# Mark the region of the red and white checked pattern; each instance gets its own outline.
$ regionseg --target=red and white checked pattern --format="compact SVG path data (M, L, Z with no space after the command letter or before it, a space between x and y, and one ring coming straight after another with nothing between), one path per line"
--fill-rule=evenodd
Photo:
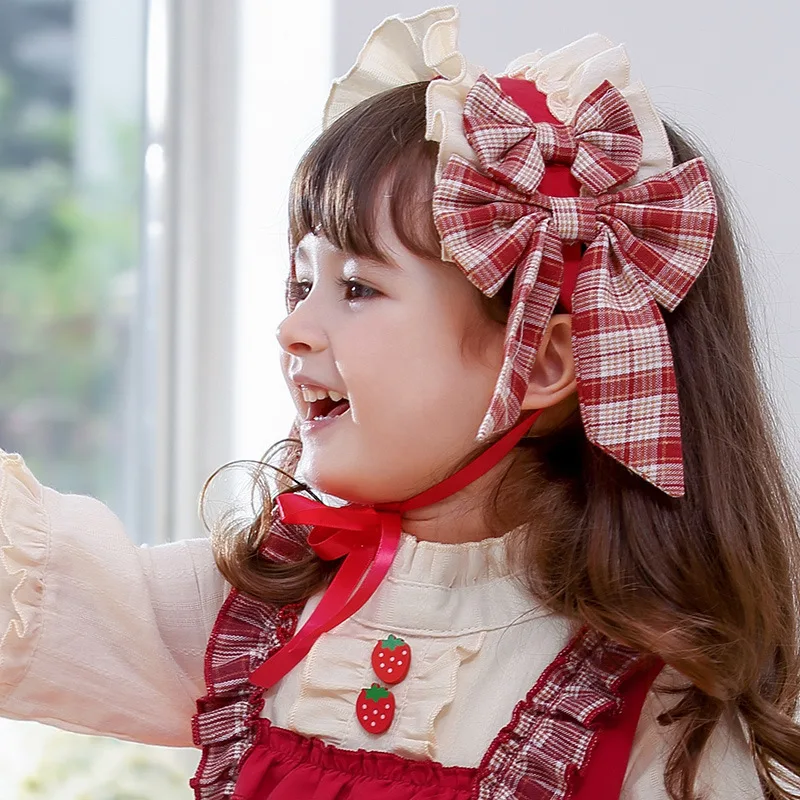
M511 720L491 744L477 772L472 797L476 800L564 800L569 797L602 728L613 721L621 708L623 683L652 660L584 628L551 664L525 698L516 706ZM198 712L193 721L194 743L204 750L197 772L191 783L196 800L231 800L243 762L254 745L256 729L263 704L263 690L249 683L251 673L292 638L303 604L278 607L233 590L222 607L210 639L206 656L207 695L198 702ZM309 527L274 522L274 530L280 540L303 543Z
M570 165L573 175L593 194L609 190L632 177L639 168L642 155L642 138L629 105L618 90L606 80L581 103L570 125L533 121L527 113L515 103L486 75L481 75L468 95L464 107L464 124L465 132L483 170L498 181L524 193L535 191L543 176L546 162Z
M478 800L514 800L528 798L539 800L566 800L572 796L592 752L599 730L616 719L622 709L622 686L634 675L647 668L659 670L659 662L620 644L612 642L598 633L583 629L552 663L525 699L517 706L511 721L492 744L481 764L478 785L473 796Z
M542 335L555 306L563 274L562 244L577 241L587 244L573 295L573 345L582 418L588 439L634 472L672 496L684 495L683 467L674 365L663 319L655 303L671 311L679 304L709 259L717 223L714 192L703 159L692 160L634 186L594 197L556 198L534 191L527 193L482 172L457 154L450 159L434 192L434 219L446 250L477 288L491 297L514 272L514 291L506 334L504 360L492 400L478 434L480 439L509 428L517 419Z
M256 727L263 704L263 689L250 683L249 676L291 638L296 628L302 604L287 605L282 607L262 602L233 590L220 611L209 641L205 660L206 696L198 701L198 711L192 723L194 744L204 749L201 760L191 784L196 800L229 800L233 793L242 763L254 744ZM277 561L285 562L302 551L309 552L305 541L310 528L306 526L286 525L275 519L262 551Z

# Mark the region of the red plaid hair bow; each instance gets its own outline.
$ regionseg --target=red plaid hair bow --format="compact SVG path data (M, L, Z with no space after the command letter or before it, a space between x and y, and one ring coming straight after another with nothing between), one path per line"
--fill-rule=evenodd
M630 107L620 93L606 80L578 107L572 124L568 126L549 122L533 122L528 114L511 100L485 75L481 75L467 97L463 115L465 132L485 171L499 181L524 193L535 191L544 175L545 162L569 165L574 176L593 194L604 191L629 179L636 173L642 158L642 139Z
M465 132L483 171L456 154L448 161L434 194L434 218L445 248L475 286L491 297L511 274L515 274L502 369L478 438L509 428L517 420L541 338L558 300L564 277L563 245L579 242L586 245L572 295L573 343L581 415L588 439L623 465L672 496L684 495L679 408L673 362L666 328L657 304L672 312L680 303L710 257L717 221L714 193L703 159L692 160L636 185L611 193L607 191L635 174L641 157L641 139L626 100L609 84L602 84L577 110L574 126L536 123L484 75L476 82L465 107ZM554 197L537 190L546 164L571 159L571 171L584 187L581 197Z

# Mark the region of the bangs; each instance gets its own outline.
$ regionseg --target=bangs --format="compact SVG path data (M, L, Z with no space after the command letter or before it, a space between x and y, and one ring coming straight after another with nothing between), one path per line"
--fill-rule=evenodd
M291 253L308 233L321 233L336 247L347 253L387 263L391 257L381 246L377 222L377 214L382 196L388 196L390 220L400 241L409 250L420 257L436 259L440 257L440 240L433 221L432 202L438 143L425 140L426 112L425 97L428 81L398 87L364 101L341 117L319 136L300 162L290 187L289 218Z

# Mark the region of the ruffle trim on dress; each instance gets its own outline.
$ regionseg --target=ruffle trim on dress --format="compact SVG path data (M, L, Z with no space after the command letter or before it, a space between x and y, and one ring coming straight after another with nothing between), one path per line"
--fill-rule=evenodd
M313 736L339 746L346 724L356 724L354 709L359 690L374 680L370 663L370 655L376 640L375 636L357 641L327 633L323 658L313 651L298 669L302 669L299 695L293 705L286 728L304 732L313 731ZM457 673L461 665L479 653L485 639L485 631L463 636L457 645L448 640L426 644L414 657L413 668L404 681L391 687L397 702L397 710L393 725L394 736L393 753L410 760L433 759L437 746L435 730L436 719L452 704L457 688ZM320 709L326 709L321 717Z
M404 708L397 718L398 752L411 759L432 758L437 749L435 725L437 719L452 703L455 698L457 687L457 674L462 664L475 656L480 650L486 637L485 631L465 636L455 648L448 642L433 660L425 659L420 670L419 664L407 679L409 683L407 693L414 696L414 703L427 710L426 714L413 714Z
M21 682L36 648L41 629L41 605L45 587L44 576L48 559L50 543L49 537L50 523L42 502L42 487L28 469L20 456L0 451L0 565L7 575L17 580L10 597L13 616L4 631L0 631L0 696Z
M454 788L469 790L474 781L475 769L467 767L448 767L431 760L411 760L396 754L382 751L344 750L326 743L318 738L309 738L290 730L274 726L266 719L261 718L258 745L267 746L288 760L297 763L299 769L308 764L325 771L330 770L359 777L363 776L389 781L395 780L418 785L422 787L431 786Z
M476 800L529 797L539 800L568 800L573 794L595 746L601 729L612 724L622 712L624 684L646 669L658 668L658 660L613 641L584 627L545 671L525 699L518 704L509 723L491 745L478 769Z
M198 701L198 711L192 722L193 742L204 750L196 773L190 784L197 800L226 800L233 794L242 762L255 744L260 712L263 707L263 689L250 683L249 678L253 671L290 639L295 630L302 605L297 604L281 607L261 602L234 589L223 606L211 635L205 661L207 695Z
M396 581L410 581L445 588L481 586L504 579L513 574L507 559L507 542L516 531L510 531L502 536L484 539L479 541L453 544L419 540L409 534L404 533L392 566L391 580Z
M510 723L495 737L477 771L471 797L475 800L497 800L501 798L534 798L538 800L569 800L597 742L600 731L615 721L623 708L623 688L628 680L654 665L654 659L583 628L549 666L523 701L516 706ZM206 659L207 696L198 701L198 712L193 721L194 742L204 749L200 764L191 784L197 800L229 800L234 793L242 763L255 746L266 721L259 718L263 705L263 690L249 683L250 674L292 637L302 608L299 604L279 608L233 590L223 607L212 632Z
M197 702L198 711L192 720L193 742L204 751L191 785L197 800L228 800L234 792L241 764L254 745L261 711L264 704L263 689L250 683L249 676L293 636L303 607L303 603L280 606L259 601L234 589L230 593L217 618L209 640L204 666L207 694ZM308 547L303 543L308 530L306 526L290 526L274 520L261 554L280 562L287 562L299 556Z

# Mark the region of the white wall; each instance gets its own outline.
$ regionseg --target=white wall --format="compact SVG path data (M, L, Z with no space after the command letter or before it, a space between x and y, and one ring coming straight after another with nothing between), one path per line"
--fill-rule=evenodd
M233 452L236 458L254 458L289 433L295 410L280 374L275 331L284 314L284 285L288 270L287 207L289 182L299 158L320 131L322 111L333 73L331 1L277 2L270 0L240 0L241 21L239 139L237 157L237 261Z
M644 0L576 0L553 3L506 0L464 0L458 4L461 11L461 50L469 60L498 73L516 56L541 48L547 52L595 30L627 45L635 73L644 81L659 109L704 140L733 187L743 211L749 252L754 268L748 274L748 286L773 390L794 452L800 453L800 248L797 237L800 206L800 162L796 150L800 120L800 61L797 32L800 27L800 5L794 0L766 0L757 4L743 0L673 0L668 4ZM334 67L337 75L347 71L371 29L388 15L414 15L435 4L413 0L336 0L334 14Z

